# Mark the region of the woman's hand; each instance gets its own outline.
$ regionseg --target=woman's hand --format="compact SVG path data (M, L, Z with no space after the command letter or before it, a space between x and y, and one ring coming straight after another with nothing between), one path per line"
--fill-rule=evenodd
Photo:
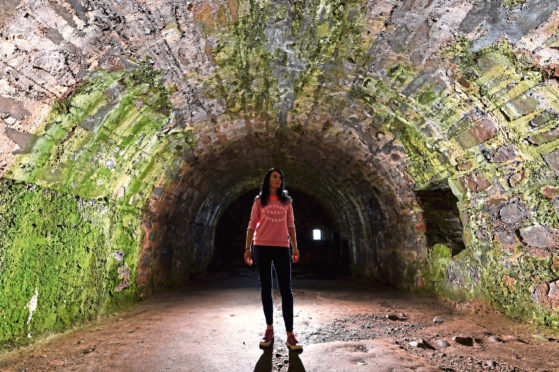
M293 225L292 227L288 227L288 231L290 243L291 243L292 251L292 260L294 263L298 262L300 257L299 252L297 247L296 238L295 228Z
M249 266L253 264L253 261L251 255L251 250L249 249L250 250L245 250L244 257L244 259L247 265L249 265Z
M292 261L295 263L299 262L300 256L299 252L297 248L294 248L292 252Z

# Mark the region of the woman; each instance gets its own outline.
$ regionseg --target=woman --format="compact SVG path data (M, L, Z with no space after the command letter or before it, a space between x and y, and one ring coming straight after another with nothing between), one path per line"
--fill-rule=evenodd
M252 265L251 252L251 243L254 237L254 255L260 277L261 287L261 296L267 327L263 338L259 345L263 347L269 347L274 339L273 326L272 273L271 266L273 261L277 277L282 300L282 311L287 333L287 345L290 350L301 350L303 346L298 343L293 332L293 297L291 289L291 264L289 246L290 241L293 249L291 258L295 264L299 259L299 252L297 246L292 205L292 201L284 187L283 174L281 170L273 168L267 172L261 185L261 191L254 201L247 231L246 246L244 256L245 261L248 265Z

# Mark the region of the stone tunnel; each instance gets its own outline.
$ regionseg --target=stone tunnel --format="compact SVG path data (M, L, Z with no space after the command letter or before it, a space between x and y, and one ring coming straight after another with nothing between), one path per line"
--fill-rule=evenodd
M422 1L380 0L204 0L180 1L3 0L0 17L0 344L6 347L24 344L47 331L60 331L170 287L181 286L214 265L219 246L230 247L236 260L242 257L244 230L231 237L220 235L220 220L226 219L244 229L264 172L273 166L284 170L287 189L293 192L296 224L321 225L344 256L341 270L354 278L367 278L407 291L434 295L462 303L480 302L509 316L553 328L559 326L559 84L559 1L520 0Z

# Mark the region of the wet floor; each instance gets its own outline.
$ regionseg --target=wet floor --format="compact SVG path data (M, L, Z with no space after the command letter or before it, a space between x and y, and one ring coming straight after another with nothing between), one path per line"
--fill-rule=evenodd
M309 279L294 275L293 286L295 307L294 330L304 349L301 353L287 352L279 291L274 290L274 313L275 341L270 349L259 349L258 344L265 327L256 274L251 270L232 273L211 274L197 278L186 288L158 294L140 303L129 311L105 317L71 332L42 340L31 346L0 355L0 371L106 371L422 371L473 371L486 370L509 371L559 371L559 341L551 331L516 322L474 306L461 312L433 298L416 296L361 282L342 280Z

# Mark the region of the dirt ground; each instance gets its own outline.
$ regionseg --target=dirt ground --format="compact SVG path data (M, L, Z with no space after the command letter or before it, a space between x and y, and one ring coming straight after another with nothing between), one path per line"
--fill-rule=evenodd
M392 371L478 371L483 370L506 371L559 371L559 336L552 331L517 322L486 310L473 308L466 312L457 310L433 298L421 297L356 281L313 279L294 276L293 287L295 308L294 331L304 348L302 353L287 352L279 292L274 290L274 313L275 339L273 347L263 350L257 346L265 325L256 273L250 270L231 273L210 274L197 278L186 288L160 293L122 313L112 314L63 334L46 337L30 346L0 354L0 371L43 371L50 370L73 371Z

